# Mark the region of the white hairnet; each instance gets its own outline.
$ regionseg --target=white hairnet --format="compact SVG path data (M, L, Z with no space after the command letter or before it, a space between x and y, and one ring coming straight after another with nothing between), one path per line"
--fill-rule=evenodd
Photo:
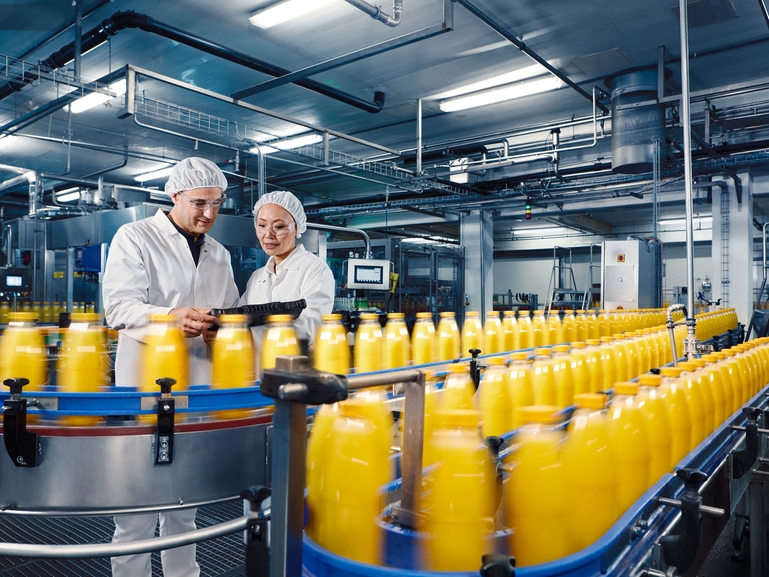
M305 213L301 203L295 195L288 191L275 191L263 195L257 202L254 207L253 213L256 218L261 207L268 204L273 204L281 206L289 212L295 220L297 233L296 237L300 238L302 233L306 231L307 227L306 225L307 221Z
M207 159L196 157L191 157L179 161L174 167L165 186L165 192L170 195L182 191L187 191L200 188L221 188L223 193L227 187L227 180L217 165Z

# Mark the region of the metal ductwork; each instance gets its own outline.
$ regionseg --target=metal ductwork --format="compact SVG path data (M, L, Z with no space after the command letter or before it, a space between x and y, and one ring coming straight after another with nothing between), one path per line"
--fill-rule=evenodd
M403 0L394 0L393 9L393 14L389 15L383 12L381 8L370 4L364 0L345 0L350 4L362 11L366 13L374 19L379 21L391 27L395 27L399 25L402 19L403 7Z
M658 81L656 69L645 69L614 76L606 81L611 90L612 133L611 137L612 153L612 169L614 173L635 174L651 172L653 168L655 148L654 140L664 144L664 110L662 106L655 105L632 108L617 108L624 105L657 99L657 87Z
M138 29L155 34L254 70L276 77L290 74L288 70L160 22L147 15L129 11L118 11L99 25L86 32L81 39L81 51L84 53L95 48L122 30L129 28ZM373 103L369 102L316 81L305 79L297 79L294 84L371 113L377 113L383 108L385 100L384 92L375 92ZM75 46L74 42L65 46L40 63L44 67L52 70L59 69L73 60L75 53ZM10 82L0 87L0 100L20 91L25 85L17 82ZM35 73L30 72L25 74L27 79L36 79Z

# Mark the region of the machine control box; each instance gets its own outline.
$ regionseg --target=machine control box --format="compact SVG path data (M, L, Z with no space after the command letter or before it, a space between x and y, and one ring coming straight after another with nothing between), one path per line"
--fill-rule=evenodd
M101 272L101 245L88 245L75 248L75 269L79 272Z
M385 260L369 259L349 259L347 273L347 289L389 290L390 286L390 262Z

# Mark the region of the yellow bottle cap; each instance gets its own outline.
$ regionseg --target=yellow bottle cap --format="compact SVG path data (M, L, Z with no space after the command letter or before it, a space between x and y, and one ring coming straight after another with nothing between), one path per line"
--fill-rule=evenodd
M614 338L609 336L601 336L599 340L604 343L609 343L614 341Z
M487 318L490 317L494 318L495 317L499 317L500 313L499 311L491 310L489 311L486 312Z
M607 395L594 393L582 393L574 396L574 401L578 408L595 409L599 410L605 408L608 399Z
M465 313L467 317L473 317L480 316L480 312L476 311L469 311Z
M416 318L419 319L427 319L432 318L432 313L428 312L420 312L416 313Z
M535 310L534 313L536 315L544 315L544 310Z
M480 415L478 411L472 410L437 410L434 414L439 427L460 427L477 428L480 422Z
M676 367L664 367L660 369L660 375L663 377L670 377L675 378L680 377L681 373L684 373L683 369Z
M551 354L551 349L547 348L536 348L534 352L538 356L550 356Z
M510 310L505 310L507 311L503 311L503 316L508 317L515 317L516 315L516 311Z
M38 312L10 312L9 315L9 322L33 322L38 320Z
M292 315L286 314L279 314L275 315L268 315L267 319L269 323L292 323L293 319Z
M695 371L698 368L697 365L692 362L687 361L685 362L679 362L677 366L677 368L678 368L684 371L691 372Z
M600 309L598 312L602 314L607 312L606 311L605 309L604 309Z
M505 365L507 361L505 357L504 356L500 356L498 357L493 357L485 359L483 359L484 362L491 366L500 366Z
M579 314L584 314L586 311L583 309L578 309L577 312Z
M442 318L451 318L455 317L455 313L453 312L440 312L439 315Z
M552 351L556 353L568 353L570 349L569 345L556 345L552 347Z
M360 316L361 320L378 320L380 316L376 313L362 313Z
M219 317L219 321L222 325L231 324L244 324L248 322L248 316L244 314L227 314ZM341 315L326 315L322 316L322 320L328 320L324 317L329 316L335 316L341 318Z
M637 395L639 387L638 383L630 382L620 382L613 385L613 391L615 395Z
M696 367L701 368L707 365L708 363L707 361L701 358L697 359L691 359L688 364L694 364Z
M580 341L574 341L576 342L571 342L570 345L572 349L583 349L587 346L586 342Z
M712 353L707 355L703 355L701 358L708 363L714 363L718 361L719 359L717 353Z
M533 405L535 406L520 407L516 410L521 423L528 424L532 423L541 424L554 424L559 422L561 418L558 414L559 408L555 406L543 405Z
M661 384L662 377L659 375L649 374L642 374L638 379L639 384L642 386L656 387Z
M524 361L528 360L529 354L530 353L524 352L515 352L511 354L511 359L514 361Z
M572 314L574 313L574 309L565 309L565 311L563 311L567 314Z
M449 366L451 374L456 374L469 373L469 365L464 363L454 363Z
M593 346L600 345L600 339L588 339L584 342L589 346Z
M99 321L99 313L72 313L70 316L72 322L81 323L95 323Z
M623 340L625 337L625 335L620 333L618 333L611 336L616 340Z
M738 352L732 349L725 349L720 352L723 354L724 354L729 357L735 356L737 353Z

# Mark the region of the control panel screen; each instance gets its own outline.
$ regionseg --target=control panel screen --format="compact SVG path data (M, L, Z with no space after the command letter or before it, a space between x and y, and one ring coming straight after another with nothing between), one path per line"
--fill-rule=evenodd
M20 275L7 275L5 278L5 287L23 287L23 277Z
M377 259L348 259L347 289L354 289L377 290L389 290L390 286L390 262L385 260Z
M355 282L360 283L379 284L383 282L383 266L363 266L359 265L354 267L355 275Z

